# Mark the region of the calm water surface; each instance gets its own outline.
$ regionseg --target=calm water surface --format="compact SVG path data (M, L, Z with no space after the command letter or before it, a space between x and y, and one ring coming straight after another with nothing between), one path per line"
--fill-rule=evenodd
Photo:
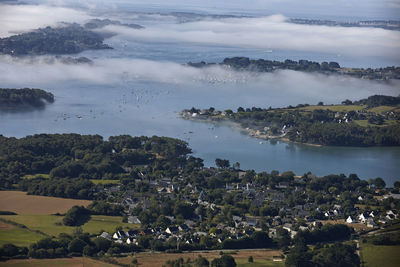
M208 166L214 165L215 158L229 159L231 163L240 162L242 169L293 171L299 175L310 171L318 175L356 173L363 179L383 177L389 186L396 180L400 180L400 148L380 147L371 148L315 147L282 142L269 142L255 139L225 125L217 125L182 120L176 115L180 110L193 107L206 108L212 106L218 109L258 106L262 107L295 105L299 103L316 103L321 100L327 103L337 103L347 98L354 99L365 97L373 93L386 93L394 95L400 93L400 89L396 86L364 82L360 84L357 82L335 81L325 84L312 79L296 81L297 76L289 74L286 81L277 82L272 78L227 82L197 81L183 82L130 79L101 84L77 79L58 81L37 80L33 75L31 83L21 82L3 83L1 87L38 87L51 91L56 97L56 102L43 110L23 113L0 113L0 134L19 137L39 133L64 133L99 134L107 138L113 135L127 134L136 135L155 135L175 137L187 141L196 156L203 158ZM81 54L95 60L139 58L156 61L170 61L180 63L203 60L216 63L229 56L247 56L255 58L286 59L334 60L346 65L385 65L385 59L341 58L336 55L316 53L302 53L291 51L275 51L271 53L255 49L243 49L228 47L186 44L132 42L126 43L117 36L107 40L115 49L107 51L88 51ZM324 86L323 90L319 91L319 86Z

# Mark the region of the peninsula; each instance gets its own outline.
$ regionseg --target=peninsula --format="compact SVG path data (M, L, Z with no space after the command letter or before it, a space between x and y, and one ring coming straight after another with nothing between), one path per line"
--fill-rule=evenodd
M231 122L253 137L264 139L277 139L315 145L346 146L400 146L400 97L375 95L358 101L345 100L339 105L325 105L321 102L316 105L300 104L295 107L291 106L284 108L245 108L239 107L235 113L231 110L218 111L212 108L202 110L194 108L180 112L181 118L198 121L219 122Z

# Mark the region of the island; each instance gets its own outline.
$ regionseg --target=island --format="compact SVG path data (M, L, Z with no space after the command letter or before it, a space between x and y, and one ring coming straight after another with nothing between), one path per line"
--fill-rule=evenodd
M296 24L313 25L320 25L336 27L359 27L376 28L380 28L388 30L393 30L400 31L400 20L367 20L352 22L347 22L328 20L309 19L299 18L290 18L288 22Z
M251 59L247 57L234 57L230 58L226 58L220 63L207 63L203 61L199 62L190 62L186 64L191 67L202 68L218 65L228 69L232 69L236 71L263 72L273 72L279 70L290 70L307 72L312 73L320 73L328 75L344 75L357 78L372 80L388 81L396 79L400 79L400 67L391 66L383 68L378 68L374 69L368 68L367 69L361 68L348 68L342 67L336 62L322 62L322 63L306 60L302 60L296 61L288 59L282 62L280 61L260 59Z
M297 176L292 172L242 170L238 161L232 164L226 159L215 159L215 167L205 167L202 159L192 156L190 147L182 140L166 137L134 137L126 135L113 136L106 140L98 135L60 134L40 134L19 138L0 136L0 199L14 199L3 203L0 218L2 227L0 260L28 258L34 259L80 257L84 260L100 260L113 263L144 264L146 254L154 258L154 250L162 261L148 266L183 266L173 264L190 251L196 255L185 266L219 266L234 266L239 254L247 252L245 259L263 266L276 260L285 261L286 266L300 266L299 261L308 266L360 266L360 249L373 248L398 249L399 241L400 180L390 186L380 177L364 180L353 174L335 174L319 177L309 172ZM66 205L62 212L54 213L56 202ZM29 209L22 204L41 201L41 207L33 206ZM259 259L264 254L270 259ZM166 263L166 254L171 261ZM23 237L29 234L29 240ZM220 262L231 262L224 265Z
M102 28L109 25L123 26L135 29L143 29L144 27L140 25L136 24L126 24L119 22L121 21L106 19L93 19L83 25L87 29L91 29L89 30Z
M10 110L14 111L18 110L35 109L39 109L44 107L48 103L54 103L54 96L52 93L45 91L41 89L29 89L31 88L16 89L0 88L0 111L10 111Z
M245 108L239 107L235 113L231 110L217 111L213 107L201 110L194 108L180 112L182 118L196 121L217 122L227 122L246 132L251 136L263 139L277 139L313 145L348 146L400 146L400 97L375 95L358 101L345 100L339 105L325 105L321 102L316 105L300 104L295 107L291 106L283 108Z
M53 54L57 55L62 54L74 54L79 53L85 50L94 49L113 49L108 45L103 43L105 37L98 33L87 29L77 24L67 24L63 27L59 27L55 28L51 27L41 28L37 30L4 38L0 38L0 54L7 54L13 56L36 55Z

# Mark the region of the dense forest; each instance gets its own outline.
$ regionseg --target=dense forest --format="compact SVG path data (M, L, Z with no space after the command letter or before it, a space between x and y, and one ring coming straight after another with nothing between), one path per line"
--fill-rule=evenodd
M104 37L98 33L86 29L76 24L71 24L64 27L53 28L51 27L41 28L35 31L12 36L4 38L0 38L0 53L12 55L12 56L29 55L58 54L75 54L90 49L110 49L111 47L103 43Z
M106 142L100 135L54 134L40 134L19 139L0 136L0 178L0 188L13 188L13 185L21 182L20 186L31 193L64 197L81 198L91 198L92 194L91 189L94 185L88 179L118 179L130 174L132 167L150 164L161 169L165 168L172 169L172 166L181 167L190 163L186 156L191 151L183 141L164 137L139 137L121 136L111 137ZM45 179L23 179L24 176L30 174L50 174L51 180Z
M189 119L209 119L217 121L226 120L239 123L243 129L248 128L253 136L264 138L286 138L291 141L321 145L344 146L400 146L400 113L398 107L400 103L400 97L375 95L358 101L344 100L341 105L324 106L322 102L317 106L311 106L307 104L301 104L295 107L291 106L284 108L245 108L239 107L235 113L231 110L217 111L213 108L202 110L194 108L181 112L182 117ZM373 108L381 108L379 110Z
M17 108L24 108L28 107L39 108L44 107L46 103L54 103L54 96L52 93L45 91L41 89L32 89L28 88L20 89L10 89L0 88L0 110L12 109Z
M296 61L288 59L284 61L269 60L261 59L252 59L245 57L233 57L231 58L226 58L220 63L207 63L203 61L194 63L190 62L188 64L189 66L201 68L210 66L219 65L240 71L263 72L272 72L278 70L291 70L309 72L316 72L328 74L338 74L347 75L358 78L377 80L381 80L400 79L400 67L389 66L384 68L371 69L371 68L366 69L360 68L346 68L342 67L336 62L320 62L322 63L306 60L302 60Z

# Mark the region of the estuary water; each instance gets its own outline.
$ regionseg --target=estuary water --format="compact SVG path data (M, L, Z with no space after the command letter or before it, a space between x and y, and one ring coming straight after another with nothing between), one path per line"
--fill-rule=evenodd
M7 57L0 57L0 70L1 86L10 88L35 87L47 90L54 94L56 101L42 110L30 112L0 113L0 135L20 137L40 133L64 133L99 134L105 137L124 134L150 136L154 135L174 137L187 141L195 156L203 158L207 166L213 166L216 158L228 159L232 163L239 162L242 169L253 169L257 171L294 171L298 176L310 171L318 175L355 173L362 179L382 177L389 186L400 179L400 148L394 147L356 148L352 147L317 147L281 142L273 142L255 139L227 125L187 121L178 117L178 111L193 107L202 108L231 109L235 110L239 107L279 107L304 103L315 104L319 101L329 104L339 103L346 99L356 100L375 94L399 95L399 83L381 83L334 76L315 75L290 71L282 71L271 74L240 73L218 67L206 70L187 67L183 63L200 61L219 62L225 57L242 56L280 60L288 58L297 60L302 58L319 61L337 61L342 65L363 67L368 66L383 66L393 62L390 58L374 57L341 56L335 53L256 48L191 42L134 40L127 34L117 29L118 33L105 41L115 49L111 50L87 51L77 55L88 57L95 62L91 65L70 65L59 62L48 63L48 57L40 57L29 60L14 60ZM159 21L159 17L151 19L147 14L145 18L127 14L121 21L139 23L150 27ZM166 23L176 23L176 18L167 18Z

